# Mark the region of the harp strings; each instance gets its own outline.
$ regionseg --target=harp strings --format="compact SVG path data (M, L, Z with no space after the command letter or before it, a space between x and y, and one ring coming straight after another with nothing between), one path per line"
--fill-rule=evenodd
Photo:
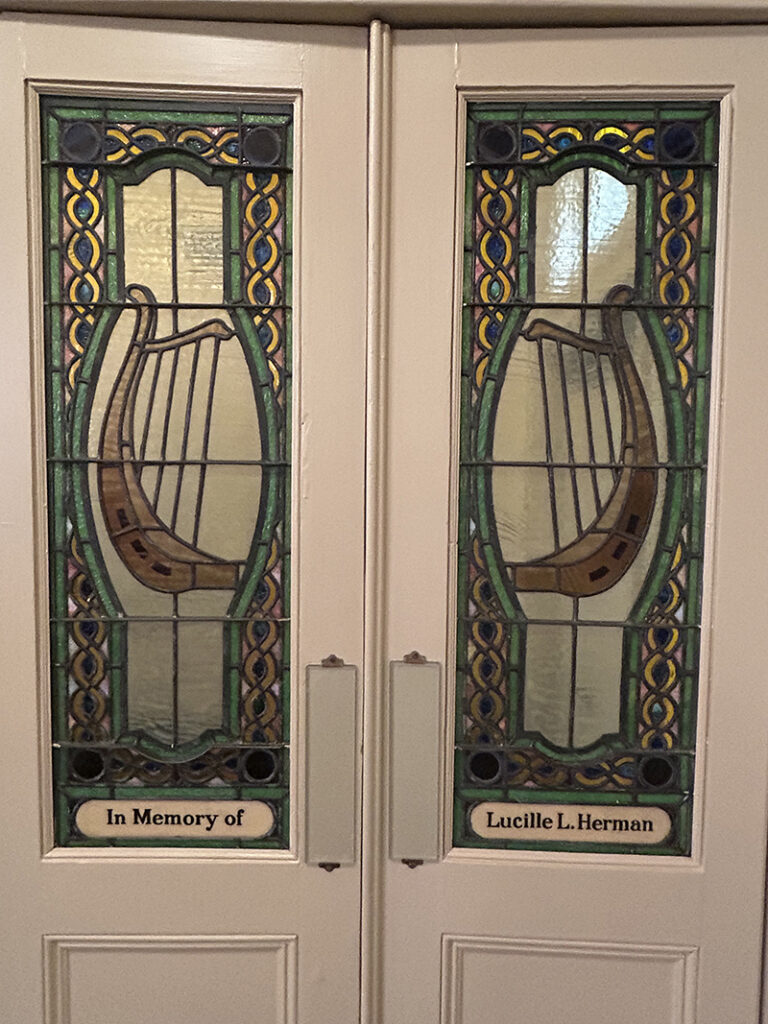
M198 475L191 504L194 510L189 540L196 547L199 538L203 508L217 372L222 337L214 333L198 335L187 343L151 353L144 350L135 385L137 392L146 373L150 356L154 359L139 444L137 474L140 480L146 467L149 450L157 450L156 468L151 504L156 513L165 494L170 509L167 524L172 532L176 532L183 512L182 497L184 493L185 475L188 482L190 471ZM193 429L194 408L197 397L204 388L206 396L202 428ZM178 449L174 451L174 423L178 415L173 408L183 395L184 406L181 435L178 441ZM170 358L171 362L164 408L158 408L164 360ZM203 345L211 345L210 369L206 375L203 357ZM192 346L188 375L184 373L183 349ZM198 441L200 450L199 458L189 459L190 448ZM153 426L162 416L162 426L157 440L152 437ZM137 436L132 429L129 436ZM172 470L175 480L168 475Z
M187 469L186 461L188 451L192 411L200 352L201 339L197 339L194 343L191 369L188 382L182 439L179 454L179 465L177 473L175 493L173 503L170 526L172 531L176 531L182 487L185 473Z
M596 516L601 515L607 500L601 493L598 468L601 463L596 450L594 416L599 414L590 400L590 390L602 414L601 433L613 484L618 480L620 469L604 363L607 357L615 374L617 369L614 357L592 351L593 366L588 370L586 359L589 349L574 346L563 339L542 334L535 339L538 351L539 375L543 413L545 452L553 532L554 550L559 551L568 540L562 536L569 517L564 521L563 488L555 470L564 468L568 474L568 488L576 533L580 536L592 518L591 510L585 507L584 482L579 479L579 470L587 470ZM569 377L564 350L566 346L575 358ZM582 451L587 448L587 463L577 457L577 448ZM566 452L563 460L555 457L555 450ZM577 421L584 425L584 437L576 428Z

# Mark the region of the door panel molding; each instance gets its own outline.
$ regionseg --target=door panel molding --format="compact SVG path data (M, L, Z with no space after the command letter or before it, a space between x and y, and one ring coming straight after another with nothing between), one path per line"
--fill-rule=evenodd
M470 1008L468 994L470 969L482 972L482 986L490 990L494 965L503 960L502 975L511 978L515 975L514 962L519 961L518 998L529 998L537 1014L547 1015L546 1002L548 998L542 975L552 977L558 969L558 961L571 960L579 978L579 989L569 994L568 999L585 997L605 1010L604 1001L612 989L600 986L599 978L593 977L594 991L588 995L590 965L605 967L609 975L622 962L632 964L639 969L638 996L655 984L667 983L669 1019L650 1015L666 1024L695 1024L696 987L700 953L697 948L684 946L550 941L543 939L518 940L484 936L444 935L442 941L442 972L443 984L441 1024L464 1024L466 1020L483 1019L478 1013L491 1013L491 1007L481 1011L476 1002L471 1006L475 1016L468 1016ZM621 991L619 1001L623 1009L629 1001L625 992ZM524 1012L516 998L514 1005Z
M297 1019L298 963L298 937L294 935L279 936L183 935L138 935L46 935L43 940L43 967L45 980L46 1024L78 1024L79 1014L73 1015L73 1007L82 990L78 990L77 959L83 960L79 981L90 978L95 987L89 998L89 1012L93 1012L93 999L106 982L98 976L99 953L110 959L114 982L124 973L130 976L134 965L130 962L138 954L153 954L142 966L156 960L149 980L146 970L142 970L142 984L158 988L160 970L173 969L181 954L187 954L187 984L196 982L194 972L202 970L206 977L197 982L206 998L205 983L216 978L216 970L206 970L206 954L236 954L239 968L245 976L242 995L245 1007L256 999L252 987L252 979L274 977L274 990L265 994L267 1006L271 1001L275 1016L267 1024L295 1024ZM170 1002L177 1003L181 1019L187 1019L184 1004L190 997L189 990L178 987L183 978L171 973ZM113 1013L120 1010L129 1015L133 1012L129 1005L119 1003L110 1007ZM159 960L164 954L167 968L161 968Z

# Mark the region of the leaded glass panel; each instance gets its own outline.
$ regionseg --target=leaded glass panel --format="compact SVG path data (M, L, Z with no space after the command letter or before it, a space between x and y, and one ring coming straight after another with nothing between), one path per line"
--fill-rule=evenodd
M718 104L572 105L469 103L467 142L461 416L455 843L462 846L688 854L691 840L709 396Z
M292 105L164 104L46 96L42 101L50 583L56 840L61 845L223 845L282 847L288 842L290 593L291 227Z

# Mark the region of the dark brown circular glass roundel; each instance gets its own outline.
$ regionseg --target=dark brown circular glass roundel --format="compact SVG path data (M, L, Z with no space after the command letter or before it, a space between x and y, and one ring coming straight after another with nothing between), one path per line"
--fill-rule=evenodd
M481 131L478 141L478 151L481 159L493 161L501 161L510 159L514 154L516 147L516 139L514 131L506 125L493 125Z
M491 782L499 777L501 768L499 759L495 754L488 752L477 752L470 757L468 767L470 775L476 780L484 782Z
M78 162L85 162L93 160L99 156L101 148L101 137L96 127L88 122L81 121L72 123L64 130L61 142L64 155L68 158Z
M698 141L696 135L690 126L684 123L675 122L664 128L661 138L663 155L674 160L685 160L691 158L695 153L698 147Z
M253 782L262 783L271 781L277 773L277 760L273 752L269 750L260 749L253 751L247 755L244 761L244 768L247 775Z
M655 788L659 788L665 786L672 780L673 774L673 768L671 764L667 759L660 757L650 757L642 762L640 770L641 776L643 780L647 785Z
M71 761L72 773L82 780L92 781L98 778L104 772L104 761L101 755L94 751L85 750L81 750L74 755Z
M246 162L256 165L273 165L277 163L281 153L281 140L279 134L271 128L261 126L249 130L245 136L243 146L243 152Z

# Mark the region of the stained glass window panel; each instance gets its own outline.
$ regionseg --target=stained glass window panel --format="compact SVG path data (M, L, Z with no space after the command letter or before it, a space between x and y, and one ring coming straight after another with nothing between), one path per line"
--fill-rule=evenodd
M689 854L691 837L710 365L718 116L716 103L565 106L469 103L466 159L465 248L462 365L455 811L454 840L459 846Z
M209 845L284 847L288 842L290 593L291 227L292 106L286 104L226 105L158 104L47 97L42 100L50 580L56 840L61 845Z

